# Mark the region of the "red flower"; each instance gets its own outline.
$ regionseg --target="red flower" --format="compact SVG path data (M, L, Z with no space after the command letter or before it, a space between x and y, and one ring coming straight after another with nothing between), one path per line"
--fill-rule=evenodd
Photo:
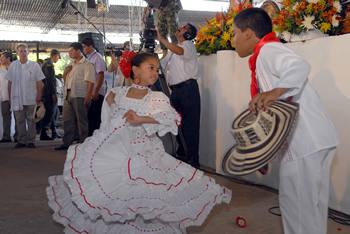
M132 68L131 65L131 60L136 54L136 53L132 51L127 50L121 55L120 59L119 64L121 71L125 78L129 78L131 73Z
M243 220L243 218L238 216L236 219L236 223L240 226L239 227L243 228L246 227L246 222L244 218Z

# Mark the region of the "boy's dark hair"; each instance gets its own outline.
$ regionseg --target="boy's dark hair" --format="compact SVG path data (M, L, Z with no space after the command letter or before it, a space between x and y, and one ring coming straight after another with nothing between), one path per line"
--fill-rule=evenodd
M266 35L271 32L272 32L272 23L271 19L265 10L264 10L260 8L252 7L254 8L248 8L238 13L234 19L234 24L243 32L248 28L255 32L256 36L261 39Z
M91 38L85 38L80 42L83 44L87 46L88 48L91 44L94 49L95 47L94 40Z
M42 59L37 59L37 61L39 61L42 65L44 62L44 60Z
M10 58L10 62L13 62L14 61L14 57L12 52L6 51L8 52L3 52L2 55L3 53L6 58Z
M186 24L190 27L187 29L193 39L197 36L197 31L196 27L189 23Z
M76 50L81 50L79 51L83 52L83 48L81 43L77 42L75 42L73 43L69 46L74 48L74 50L78 51Z
M150 57L153 57L157 59L158 61L158 56L152 53L146 52L140 52L133 57L131 61L131 67L136 66L136 67L140 67L141 63L142 63L147 59ZM134 75L132 69L131 71L130 77L133 81L134 78Z

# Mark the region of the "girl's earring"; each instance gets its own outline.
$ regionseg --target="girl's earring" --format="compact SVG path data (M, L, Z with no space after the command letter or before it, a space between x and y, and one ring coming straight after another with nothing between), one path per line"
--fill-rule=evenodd
M141 80L139 79L141 78L135 77L133 81L134 83L138 85L139 83L140 85Z

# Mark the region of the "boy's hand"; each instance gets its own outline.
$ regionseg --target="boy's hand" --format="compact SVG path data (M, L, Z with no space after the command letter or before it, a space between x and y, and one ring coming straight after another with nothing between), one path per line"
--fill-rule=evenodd
M280 95L281 95L289 89L283 88L275 88L273 90L255 95L251 102L249 104L249 108L250 112L255 113L255 105L259 112L263 111L268 112L268 106L269 106L279 99Z

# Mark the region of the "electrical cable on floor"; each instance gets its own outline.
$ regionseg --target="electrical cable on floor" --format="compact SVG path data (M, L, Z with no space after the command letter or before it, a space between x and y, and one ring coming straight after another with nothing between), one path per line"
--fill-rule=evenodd
M220 174L203 169L199 169L202 171L206 173L218 176L226 179L236 183L244 185L248 185L260 188L273 193L277 194L279 193L277 189L272 188L265 185L254 183L244 179L238 176L229 176ZM350 226L350 215L348 215L339 211L329 208L328 214L328 218L332 219L334 221L340 224ZM279 209L279 206L274 206L269 209L269 213L270 213L277 216L281 216L281 214L279 213L272 212L272 210L277 209Z

